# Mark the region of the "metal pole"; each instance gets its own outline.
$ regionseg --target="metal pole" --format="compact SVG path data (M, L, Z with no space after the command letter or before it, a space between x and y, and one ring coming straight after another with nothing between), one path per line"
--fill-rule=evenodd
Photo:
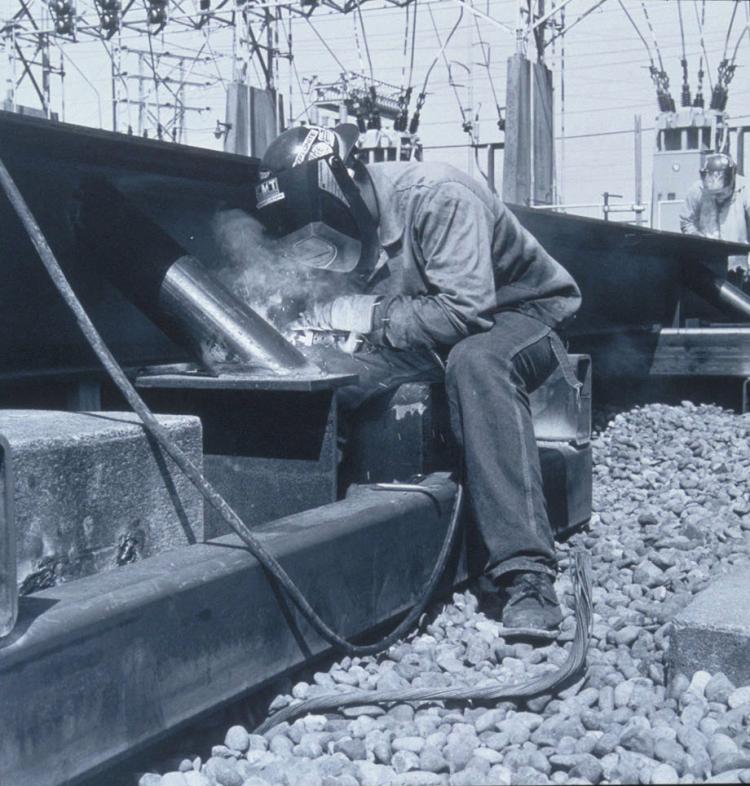
M143 70L143 61L144 55L139 52L138 57L138 134L140 137L144 136L145 129L146 109L145 80Z
M65 81L64 58L62 48L60 51L60 64L59 68L60 82L60 119L63 123L65 120L65 112L66 108L65 101Z
M7 97L8 107L10 111L16 111L16 66L15 47L16 43L15 28L15 24L11 24L6 37L6 41L8 65L8 70L6 82L7 86Z
M560 76L560 122L561 126L560 133L560 163L558 181L558 200L560 203L564 202L565 182L565 155L566 149L565 102L565 37L563 35L561 45ZM565 29L565 21L566 13L564 7L561 14L561 28Z
M530 136L529 151L529 205L534 205L536 201L535 196L535 134L534 121L535 123L534 102L534 78L535 74L533 61L529 57L529 132Z
M178 92L176 106L176 116L175 121L177 125L176 141L183 144L184 138L185 104L185 75L184 60L180 58L179 65L180 86Z
M40 41L42 64L42 76L43 108L44 114L48 119L51 115L51 81L50 77L51 73L51 66L49 54L49 37L45 34L40 35Z
M524 54L524 40L523 17L523 7L524 0L516 0L516 27L515 31L516 35L516 52L519 54Z
M111 59L111 79L112 101L112 128L113 132L117 132L118 128L118 105L119 95L118 80L120 75L121 63L121 45L119 28L116 35L117 39L113 41Z
M635 205L642 205L642 128L641 115L637 113L634 117L634 152L635 174ZM640 217L638 217L638 224L640 221Z
M475 132L473 126L474 104L473 73L474 51L474 20L471 14L467 16L468 34L467 38L468 86L468 103L469 119L472 124L470 138L473 143L476 143ZM467 150L467 172L471 177L474 173L474 150L471 145ZM471 4L473 7L473 0L471 0Z

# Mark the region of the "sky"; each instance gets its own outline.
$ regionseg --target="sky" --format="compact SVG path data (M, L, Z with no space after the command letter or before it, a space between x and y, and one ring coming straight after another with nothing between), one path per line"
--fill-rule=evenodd
M600 203L603 191L622 194L624 203L634 200L634 114L641 114L643 129L644 198L648 199L656 110L655 90L648 73L648 52L617 0L607 0L546 51L546 61L553 71L555 100L556 170L560 202L567 204ZM478 176L472 152L465 147L468 138L462 129L459 102L471 117L476 117L479 144L500 141L495 104L505 105L506 60L516 49L515 35L467 11L445 51L457 87L453 90L442 57L432 71L420 129L426 159L447 161ZM322 82L336 82L342 69L370 73L369 57L375 77L398 86L409 81L409 56L404 56L406 10L374 1L362 5L363 35L357 13L344 15L319 7L308 23L298 17L286 17L279 31L283 38L292 33L294 61L279 60L279 88L291 98L291 115L304 118L305 98L299 87L314 76ZM206 35L183 29L176 19L157 37L124 30L121 44L132 49L152 50L190 56L199 53L206 60L183 64L195 84L186 93L187 104L201 109L186 113L186 142L219 150L223 142L214 135L217 121L224 121L224 94L233 70L232 29L210 24ZM82 38L76 43L53 39L52 61L65 67L64 91L57 76L52 79L52 109L72 123L112 128L110 58L101 41ZM701 45L696 15L702 0L622 0L656 58L657 47L671 80L672 92L679 104L681 42L679 14L682 10L691 88L695 90ZM413 82L415 95L421 88L426 73L439 51L438 36L443 40L459 18L460 6L456 0L417 0ZM750 16L750 0L739 0L728 48L730 57L739 39L736 74L730 88L728 109L733 120L750 124L750 31L741 36ZM707 0L704 39L709 67L703 90L707 98L726 44L727 29L736 0ZM474 8L513 29L516 22L517 0L474 0ZM121 63L129 77L121 81L121 95L137 96L138 56L125 50ZM595 0L569 0L564 12L567 26L593 6ZM120 131L139 124L136 106L119 106ZM16 93L19 104L39 105L27 79ZM0 80L6 87L11 74L6 40L0 65ZM0 0L0 16L8 18L18 9L17 0ZM92 19L91 0L78 0L78 10ZM602 215L599 207L577 209L581 214ZM42 0L33 0L36 15L41 14ZM164 58L171 65L177 75L177 58ZM192 10L194 0L183 0L183 9ZM159 96L162 101L171 99L164 87ZM259 84L259 73L253 71L250 82Z

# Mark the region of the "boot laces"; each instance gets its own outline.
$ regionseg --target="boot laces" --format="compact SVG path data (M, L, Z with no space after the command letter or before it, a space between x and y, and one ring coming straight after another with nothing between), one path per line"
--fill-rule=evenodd
M508 588L508 606L514 605L524 599L529 598L535 600L542 606L547 604L556 606L558 602L551 580L545 574L534 572L528 572L518 576Z

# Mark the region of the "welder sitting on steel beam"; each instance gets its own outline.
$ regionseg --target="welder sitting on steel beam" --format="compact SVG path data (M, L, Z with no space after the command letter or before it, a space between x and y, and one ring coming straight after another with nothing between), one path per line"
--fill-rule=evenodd
M543 496L540 466L528 397L562 361L570 384L574 384L563 346L555 330L572 317L581 303L577 284L489 189L447 164L415 162L364 165L352 155L359 134L355 125L344 124L332 129L301 127L286 130L270 145L261 162L261 181L256 191L258 215L268 230L279 238L279 253L332 275L345 276L347 294L308 307L297 327L355 333L365 337L365 349L352 355L340 353L340 370L359 373L359 383L340 389L339 403L350 409L407 381L446 381L453 431L462 451L468 500L483 546L484 592L507 627L554 630L562 618L553 582L556 572L555 546ZM447 357L445 373L439 357Z

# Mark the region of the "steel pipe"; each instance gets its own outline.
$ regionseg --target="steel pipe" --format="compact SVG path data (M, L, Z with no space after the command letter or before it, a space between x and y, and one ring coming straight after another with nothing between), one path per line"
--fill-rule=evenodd
M84 189L77 227L79 244L89 260L105 270L109 278L127 298L179 345L188 351L214 375L227 370L260 370L280 375L299 373L318 375L320 370L269 323L221 284L199 260L191 256L174 240L149 218L134 207L125 196L108 184L98 182Z
M701 263L693 262L685 267L685 282L687 286L710 303L729 315L739 317L750 321L750 297L741 290L733 285Z

